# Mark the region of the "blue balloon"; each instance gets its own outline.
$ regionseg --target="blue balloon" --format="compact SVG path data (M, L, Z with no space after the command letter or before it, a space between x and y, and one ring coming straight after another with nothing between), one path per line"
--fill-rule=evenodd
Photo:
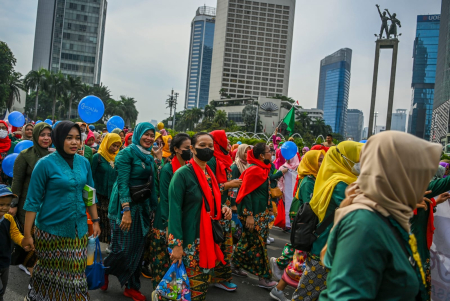
M5 158L2 163L2 168L4 173L8 176L12 178L13 177L13 173L14 163L18 155L17 153L13 153L5 157Z
M93 125L89 125L89 129L92 131L96 130L95 129L95 126Z
M297 146L294 142L290 141L286 142L281 146L281 153L283 157L287 160L289 160L291 159L297 154L298 150Z
M22 127L25 123L25 118L22 113L21 113L17 111L14 111L10 113L8 117L8 120L11 125L15 127Z
M50 119L46 119L44 122L50 125L53 125L53 123Z
M42 122L43 121L40 120L36 121L35 125L36 124L38 124Z
M54 125L51 127L54 128L62 121L56 121Z
M239 141L235 144L241 145L242 143L243 142Z
M78 106L78 112L82 120L87 123L94 123L101 119L104 113L105 108L103 103L101 99L95 96L91 95L84 97L80 102Z
M361 140L360 143L366 143L368 141L366 140Z
M124 120L119 116L113 116L108 120L107 125L107 131L111 133L114 129L118 128L121 130L124 128L125 124Z
M14 153L20 153L21 151L26 149L32 146L33 146L33 142L30 140L25 140L23 141L22 141L17 144L16 145L14 149Z

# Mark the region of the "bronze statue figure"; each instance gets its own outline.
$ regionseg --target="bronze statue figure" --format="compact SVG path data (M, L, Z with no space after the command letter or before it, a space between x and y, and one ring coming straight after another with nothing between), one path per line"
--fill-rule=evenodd
M381 12L378 4L376 4L376 6L378 10L380 17L382 21L381 29L380 30L379 39L382 39L382 36L384 30L386 34L386 36L389 40L388 28L388 26L387 22L389 19L390 18L386 16L386 14L385 10L382 14Z
M398 34L397 33L397 24L401 29L401 24L399 20L396 17L396 13L394 13L391 15L387 8L385 10L389 16L391 21L391 23L388 34L388 39L389 39L391 34L392 36L393 34L394 38L397 38Z

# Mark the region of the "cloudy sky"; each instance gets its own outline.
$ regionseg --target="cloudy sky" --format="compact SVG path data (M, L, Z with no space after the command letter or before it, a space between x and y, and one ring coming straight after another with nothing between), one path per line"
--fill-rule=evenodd
M294 32L289 96L299 101L304 108L316 108L320 60L330 54L341 48L347 47L353 50L350 91L349 108L363 109L366 127L368 123L372 81L375 40L374 33L378 33L381 24L375 5L378 3L382 9L388 8L391 13L395 12L402 25L400 38L394 106L394 111L399 108L410 109L411 101L412 51L415 34L417 14L440 14L440 0L324 0L320 1L297 1ZM190 28L190 23L195 15L196 7L204 5L216 7L217 0L109 0L106 25L106 33L103 59L102 82L110 88L114 98L124 95L136 98L140 122L152 119L161 120L167 117L169 112L165 107L165 100L172 88L180 94L179 108L183 107L185 94ZM17 58L17 70L25 75L31 69L37 6L37 0L0 0L0 40L7 42ZM376 110L380 112L377 125L385 124L389 83L391 51L386 50L381 53Z

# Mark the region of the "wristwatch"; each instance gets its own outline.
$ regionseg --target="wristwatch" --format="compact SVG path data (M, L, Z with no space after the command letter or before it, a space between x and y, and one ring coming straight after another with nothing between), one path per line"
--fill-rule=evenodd
M93 223L100 222L100 218L96 218L98 219L91 219L92 224Z

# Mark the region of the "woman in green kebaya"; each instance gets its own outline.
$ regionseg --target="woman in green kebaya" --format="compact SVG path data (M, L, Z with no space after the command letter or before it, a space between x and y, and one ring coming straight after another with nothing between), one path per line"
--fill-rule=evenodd
M169 197L168 244L173 250L171 257L172 262L184 262L190 282L192 301L205 300L211 276L218 261L225 264L224 256L219 245L215 243L213 237L212 223L222 219L231 220L231 209L221 204L221 196L218 183L207 163L214 155L214 144L212 136L207 133L199 132L192 137L190 148L193 154L190 164L183 166L175 173L169 186ZM206 212L206 203L211 210Z

